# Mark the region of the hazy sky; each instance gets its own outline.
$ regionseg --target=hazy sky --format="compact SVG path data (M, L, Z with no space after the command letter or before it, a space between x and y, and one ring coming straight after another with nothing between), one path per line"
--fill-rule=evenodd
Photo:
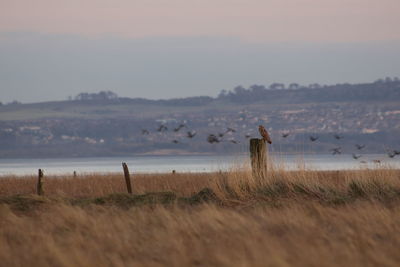
M65 98L83 91L112 90L123 96L157 98L197 95L215 95L222 89L231 89L234 85L269 84L273 82L326 83L371 81L382 76L400 76L400 0L394 0L112 0L23 0L0 0L0 101L6 102L15 99L25 102Z

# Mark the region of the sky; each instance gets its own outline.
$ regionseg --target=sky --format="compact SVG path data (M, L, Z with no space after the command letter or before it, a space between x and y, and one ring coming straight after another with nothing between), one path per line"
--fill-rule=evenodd
M113 91L121 96L150 98L154 99L203 95L216 96L223 88L228 90L238 85L269 84L275 82L308 84L312 83L331 84L347 82L370 82L386 76L400 76L400 1L396 0L136 0L34 0L0 0L0 102L18 101L27 102L62 100L83 92Z

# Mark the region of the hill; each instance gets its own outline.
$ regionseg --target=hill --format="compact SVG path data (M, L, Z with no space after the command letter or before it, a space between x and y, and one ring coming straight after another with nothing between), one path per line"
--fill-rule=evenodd
M168 154L245 152L248 138L258 136L257 126L263 123L271 133L273 140L273 150L279 151L308 153L313 152L328 153L331 148L340 146L343 153L358 153L354 146L357 143L366 143L365 152L385 153L393 148L399 150L400 116L400 81L396 79L388 79L364 84L342 84L327 86L322 86L315 84L309 86L273 84L267 88L261 85L253 85L246 89L239 86L228 92L223 90L216 98L204 96L176 99L159 100L119 97L111 92L102 92L93 94L83 93L68 101L49 102L25 104L14 103L0 106L0 157L102 156L163 153ZM218 137L218 142L209 145L207 138L211 133ZM319 137L316 142L310 142L309 136ZM188 137L188 132L196 135L192 138ZM288 134L287 138L282 137L283 132ZM336 133L340 138L333 138ZM167 127L160 130L161 125Z

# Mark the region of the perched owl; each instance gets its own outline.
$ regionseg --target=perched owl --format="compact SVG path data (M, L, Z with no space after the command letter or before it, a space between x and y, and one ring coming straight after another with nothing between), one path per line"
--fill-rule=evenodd
M268 133L265 128L261 125L259 125L259 130L261 137L262 135L263 140L269 142L267 143L272 144L272 142L270 137Z

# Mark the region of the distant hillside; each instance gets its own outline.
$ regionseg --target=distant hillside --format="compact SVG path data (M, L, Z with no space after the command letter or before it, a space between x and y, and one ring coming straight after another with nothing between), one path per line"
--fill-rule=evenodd
M273 138L272 151L279 151L309 153L329 153L333 147L341 147L343 153L386 153L392 149L400 150L400 81L396 79L388 79L366 84L345 84L328 86L312 85L306 87L295 84L286 87L280 83L269 86L254 85L247 88L237 87L230 91L223 91L215 98L204 96L163 100L152 100L137 98L122 98L111 92L83 93L70 100L27 104L14 103L0 106L0 158L19 157L31 157L108 156L144 154L173 154L226 153L247 152L248 138L258 136L257 128L259 124L265 125ZM220 142L211 144L207 142L207 138L211 133L218 137ZM363 151L358 151L354 144L365 144ZM309 136L319 137L317 141L311 142ZM335 134L344 138L334 139ZM283 137L283 133L288 133L288 137ZM195 133L194 137L187 137Z
M274 103L284 103L288 104L299 103L337 102L352 102L375 101L400 101L400 80L396 78L395 79L379 80L373 83L357 84L340 84L327 86L323 86L316 84L311 85L307 87L296 84L292 84L287 88L282 84L274 84L267 88L262 85L253 85L246 89L240 86L236 87L233 91L225 92L221 92L218 99L237 103L248 104L259 102Z
M69 104L73 105L79 103L86 105L119 104L155 105L170 106L204 106L214 102L249 104L261 102L264 103L279 103L290 104L307 103L330 102L348 102L383 101L400 101L400 80L397 78L387 78L385 79L380 79L372 83L354 84L346 84L326 85L312 84L308 86L304 86L293 83L286 87L284 84L276 83L267 87L263 85L253 85L248 88L238 86L230 91L222 90L216 98L206 96L153 100L141 98L136 98L118 97L114 92L82 93L67 101L63 101L28 104L22 104L16 101L5 105L0 103L0 111L13 110L31 106L33 107L44 104L49 105L65 106Z

